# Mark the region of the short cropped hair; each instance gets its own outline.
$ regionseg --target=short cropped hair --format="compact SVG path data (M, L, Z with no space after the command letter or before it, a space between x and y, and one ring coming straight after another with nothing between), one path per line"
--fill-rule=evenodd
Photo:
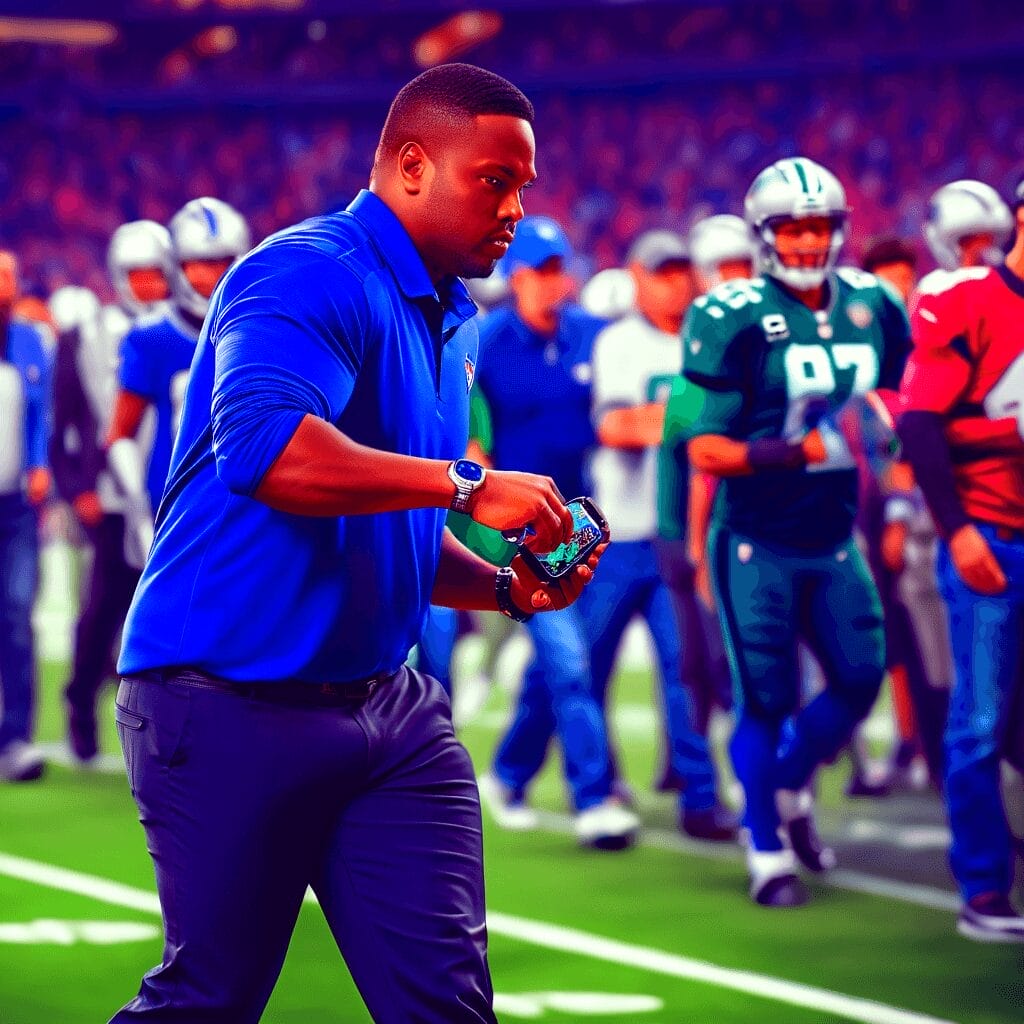
M865 252L862 261L863 269L872 273L877 267L899 263L905 263L916 269L918 259L918 255L912 244L905 240L897 237L882 237L870 242Z
M421 139L428 122L441 122L486 115L506 115L534 123L535 113L532 103L517 87L499 75L469 64L453 63L434 67L415 78L400 90L390 108L380 137L379 152L389 156L396 154L407 141Z

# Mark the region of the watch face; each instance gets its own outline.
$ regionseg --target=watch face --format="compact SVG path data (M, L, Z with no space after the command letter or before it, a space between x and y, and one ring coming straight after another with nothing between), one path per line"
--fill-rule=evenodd
M465 480L471 483L479 483L483 478L484 472L481 466L469 460L462 459L455 462L454 470L456 475Z

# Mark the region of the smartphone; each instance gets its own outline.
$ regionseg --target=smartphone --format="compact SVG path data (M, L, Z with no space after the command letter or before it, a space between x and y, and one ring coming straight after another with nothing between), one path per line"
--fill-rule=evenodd
M532 551L524 544L519 544L518 551L527 565L541 581L556 582L567 576L580 564L584 564L593 552L609 535L608 524L602 512L590 497L580 497L567 502L567 508L573 516L574 530L570 540L548 553L540 554Z

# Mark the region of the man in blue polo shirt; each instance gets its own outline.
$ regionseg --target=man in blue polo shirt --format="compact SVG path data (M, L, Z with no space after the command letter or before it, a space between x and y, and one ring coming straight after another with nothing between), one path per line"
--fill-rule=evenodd
M502 571L471 554L443 526L449 507L499 531L534 526L541 551L569 538L573 520L550 479L522 473L485 472L465 459L470 386L477 357L475 308L458 276L486 276L506 250L522 214L521 191L534 177L533 106L512 84L486 71L456 63L429 70L399 92L384 125L369 186L345 211L305 222L269 238L229 272L213 297L192 369L153 546L126 625L116 715L129 776L155 864L167 938L163 961L114 1021L256 1024L275 983L306 888L311 884L370 1014L378 1024L494 1024L492 989L487 965L480 811L472 764L453 734L448 701L438 681L404 667L431 603L516 616L562 608L578 597L598 559L556 589L543 586L519 562Z
M34 651L31 617L38 577L37 507L47 497L51 482L47 459L51 366L37 327L11 317L17 290L17 262L12 253L0 251L0 684L2 691L0 722L0 780L27 781L41 777L45 763L30 742L35 678Z
M572 252L564 230L548 217L525 218L501 266L509 284L511 303L486 317L481 326L481 368L476 382L490 409L493 431L493 465L500 468L515 466L552 477L563 494L571 498L591 492L584 482L584 463L595 440L590 420L590 356L593 339L605 324L568 300L576 285L565 264ZM562 746L566 779L575 807L575 833L580 844L614 850L631 844L640 820L612 795L613 774L604 719L592 692L589 654L576 608L547 617L534 618L528 627L536 654L525 678L513 720L497 749L491 773L480 779L481 794L500 826L523 829L536 826L536 814L526 805L526 789L544 762L552 732L556 729Z

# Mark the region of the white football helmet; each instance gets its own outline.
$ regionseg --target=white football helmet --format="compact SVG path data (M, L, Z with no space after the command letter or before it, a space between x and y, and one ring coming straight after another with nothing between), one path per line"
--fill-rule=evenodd
M170 284L173 264L170 235L166 228L153 220L138 220L121 225L113 234L108 250L107 258L109 274L121 304L128 310L138 315L149 312L155 304L140 302L133 293L128 280L128 271L143 268L160 268Z
M767 274L798 290L808 290L820 286L834 267L845 239L845 228L848 215L845 192L837 178L824 167L804 157L779 160L761 172L751 185L745 198L745 218L755 237L759 250L761 269ZM778 223L825 215L832 221L831 243L824 266L819 268L787 267L782 263L775 246L775 229Z
M632 273L625 268L608 268L599 272L584 285L580 293L580 306L592 315L603 319L616 320L630 313L634 307L636 291L636 283Z
M168 225L174 260L171 288L175 301L180 307L199 317L205 317L210 301L198 293L189 282L181 267L183 262L196 260L237 259L246 253L250 247L250 231L244 219L231 205L213 198L205 197L190 201L172 217Z
M86 287L69 285L58 289L51 295L48 305L58 334L98 322L102 305L96 294Z
M928 216L924 228L925 239L933 256L943 269L950 271L959 269L962 253L960 241L967 236L990 233L995 237L995 245L984 254L985 262L995 265L1003 260L1002 246L1007 242L1013 229L1014 221L1009 207L991 186L976 180L958 180L940 188L931 197Z
M707 217L695 223L691 229L688 238L691 256L695 267L709 289L720 283L719 268L723 262L749 260L753 266L757 261L757 245L746 222L740 217L729 214L720 214Z

